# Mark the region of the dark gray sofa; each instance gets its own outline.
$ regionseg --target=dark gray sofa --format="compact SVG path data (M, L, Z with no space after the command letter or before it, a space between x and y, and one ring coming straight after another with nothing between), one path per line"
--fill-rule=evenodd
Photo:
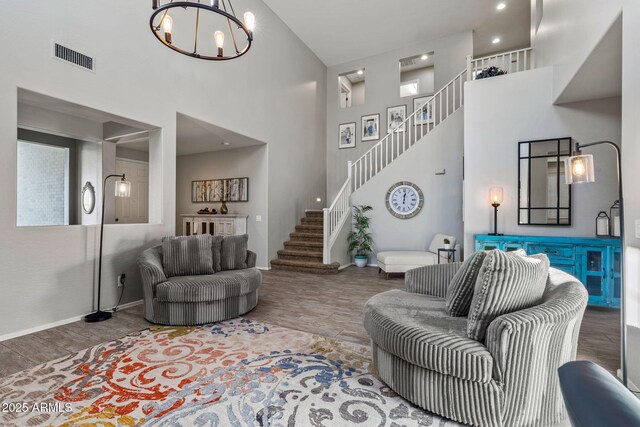
M255 268L256 254L247 250L246 262L248 269L220 271L214 274L166 277L163 267L162 244L144 251L137 260L143 280L144 308L144 316L149 322L165 325L194 325L210 323L237 317L253 309L258 303L258 289L262 279L260 271Z

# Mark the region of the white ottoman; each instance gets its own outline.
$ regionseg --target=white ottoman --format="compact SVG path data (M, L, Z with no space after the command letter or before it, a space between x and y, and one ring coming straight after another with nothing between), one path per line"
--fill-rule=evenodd
M436 264L438 263L438 256L432 252L422 251L390 251L386 252L379 252L377 255L377 263L380 271L384 271L388 280L390 273L404 273L408 270L424 266Z

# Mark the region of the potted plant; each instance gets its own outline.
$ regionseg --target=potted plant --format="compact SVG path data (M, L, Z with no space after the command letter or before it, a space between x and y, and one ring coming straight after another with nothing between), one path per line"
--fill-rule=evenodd
M370 218L365 214L373 209L371 206L365 205L353 206L353 228L348 237L348 249L349 253L355 253L355 262L358 267L365 267L368 262L368 255L372 252L373 240L371 233L369 232Z
M444 249L449 250L450 248L450 240L447 238L446 238L443 240L444 244Z

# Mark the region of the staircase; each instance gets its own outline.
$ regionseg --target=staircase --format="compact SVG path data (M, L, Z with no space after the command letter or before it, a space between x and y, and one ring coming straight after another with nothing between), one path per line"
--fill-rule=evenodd
M353 162L349 161L347 167L347 178L330 207L323 210L323 234L320 246L323 252L322 261L325 265L332 265L332 249L342 229L352 216L351 195L417 143L427 139L428 134L436 127L450 116L463 107L464 97L464 82L474 80L479 72L490 66L497 66L509 73L525 71L533 68L533 51L528 48L477 59L467 56L467 67L425 102L424 106L408 116L406 120L383 138L357 160Z
M348 162L347 171L347 178L330 207L319 211L308 211L288 240L284 244L284 249L278 251L278 258L271 261L272 270L279 270L323 274L337 273L340 266L339 262L332 262L337 256L332 255L332 250L345 224L349 223L352 215L351 194L357 190L419 142L426 140L428 135L442 122L464 106L464 82L475 79L476 74L490 66L497 66L509 73L525 71L533 68L533 52L528 48L477 59L467 56L467 67L425 102L424 106L408 116L404 122L383 138L357 160ZM333 250L339 254L345 250Z
M323 211L307 211L305 217L301 219L301 223L295 227L295 232L290 234L290 240L284 242L284 249L278 251L278 259L272 260L271 263L272 270L277 270L301 272L319 274L333 274L338 273L339 263L323 264Z

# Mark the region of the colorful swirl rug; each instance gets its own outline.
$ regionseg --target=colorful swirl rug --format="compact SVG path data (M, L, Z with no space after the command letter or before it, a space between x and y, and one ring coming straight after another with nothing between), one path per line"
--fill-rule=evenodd
M459 425L418 409L398 396L371 373L368 348L240 318L202 327L155 327L4 378L0 380L0 402L12 404L13 411L0 413L0 426L97 426L101 427L132 426L341 426L454 426Z

